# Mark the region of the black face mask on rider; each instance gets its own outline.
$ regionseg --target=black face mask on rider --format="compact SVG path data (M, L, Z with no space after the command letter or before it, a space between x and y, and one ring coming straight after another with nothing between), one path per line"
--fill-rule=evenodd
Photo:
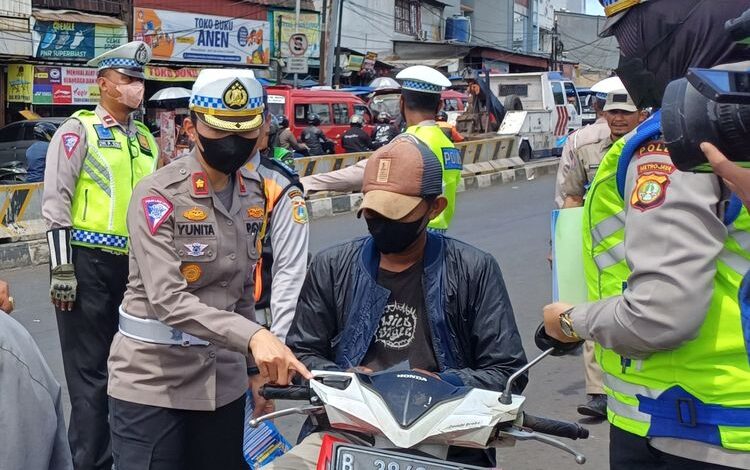
M385 254L390 254L403 252L415 242L425 230L429 222L428 214L425 214L422 218L412 222L401 222L378 216L365 219L370 233L379 252Z
M244 138L237 134L231 134L222 138L214 139L206 137L196 131L201 148L203 158L210 167L225 174L230 175L239 170L250 158L257 144L258 138L250 139Z
M739 16L748 6L732 0L669 0L644 3L634 8L614 26L612 31L619 43L621 55L616 71L638 108L659 107L668 82L684 77L690 67L708 68L718 64L745 60L749 52L736 46L724 28L725 20Z

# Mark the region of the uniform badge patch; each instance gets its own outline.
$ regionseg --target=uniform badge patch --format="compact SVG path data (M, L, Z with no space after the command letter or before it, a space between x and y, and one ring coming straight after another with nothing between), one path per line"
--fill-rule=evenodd
M675 171L675 167L671 164L654 162L655 163L648 163L642 164L637 166L637 172L639 175L647 173L662 173L671 174Z
M197 281L201 278L202 274L202 270L200 266L192 263L181 266L180 270L183 276L189 284Z
M303 195L301 191L297 189L292 189L287 192L287 196L291 199L293 200L297 198L302 198Z
M172 204L164 198L159 196L150 196L142 199L142 204L146 218L151 234L154 235L160 226L169 216L172 212L173 208Z
M240 194L246 194L247 192L246 186L244 182L243 178L240 172L238 172L237 179L239 183L239 190Z
M666 196L666 190L670 183L669 175L657 173L648 173L639 176L635 188L631 197L631 206L641 211L645 211L662 205Z
M144 150L150 153L151 151L150 145L147 137L143 134L139 132L138 131L137 136L137 137L140 147Z
M205 195L209 194L209 192L205 174L202 172L197 172L192 175L193 190L196 195Z
M205 255L205 250L209 245L198 243L200 242L196 242L191 244L185 244L184 246L187 250L187 256L197 257Z
M226 88L222 96L222 100L227 108L234 110L243 109L248 103L248 92L245 86L239 80L235 80Z
M100 140L114 140L115 138L112 130L108 128L101 124L95 124L94 127L97 135Z
M265 212L263 208L258 206L254 206L247 209L247 217L252 218L262 218Z
M292 201L292 214L294 222L301 224L307 224L309 219L307 210L306 205L304 200L302 198Z
M98 140L97 143L98 147L103 148L113 148L120 149L122 148L120 143L115 140L105 140L101 139L103 140Z
M190 209L183 212L183 217L189 220L194 221L201 221L207 219L207 213L202 209L198 207L194 207Z
M64 147L64 151L67 158L70 159L72 155L75 151L80 141L80 136L74 133L64 133L61 138Z
M459 150L455 148L442 148L442 151L444 163L444 170L462 170L462 162L461 155Z
M658 141L650 141L639 148L637 152L637 158L641 158L647 156L669 156L669 152L664 142Z

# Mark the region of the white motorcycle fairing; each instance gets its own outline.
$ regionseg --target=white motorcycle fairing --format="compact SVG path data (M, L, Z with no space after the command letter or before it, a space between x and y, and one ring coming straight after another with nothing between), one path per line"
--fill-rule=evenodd
M395 373L369 375L345 372L311 371L316 378L310 382L311 389L324 406L332 428L356 431L372 435L382 435L399 448L410 448L422 444L459 445L463 447L485 448L492 445L494 426L499 423L516 421L525 400L523 396L514 395L509 405L500 404L501 393L465 387L456 387L427 375L411 371ZM325 385L322 380L326 377L338 377L342 379L336 387Z

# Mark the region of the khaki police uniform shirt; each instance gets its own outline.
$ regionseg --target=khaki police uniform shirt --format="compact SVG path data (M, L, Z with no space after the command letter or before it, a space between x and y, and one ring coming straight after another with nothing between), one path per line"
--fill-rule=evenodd
M208 346L175 346L154 344L129 338L118 332L114 339L108 363L109 375L108 394L114 398L147 405L190 410L213 410L240 398L247 388L246 371L249 339L262 327L254 322L253 271L259 256L260 235L265 217L265 200L259 174L244 169L236 176L232 207L225 209L214 192L194 153L144 178L135 188L128 212L128 227L131 239L129 284L121 307L131 316L158 320L168 326L210 342Z
M556 180L555 191L555 204L557 208L562 208L565 199L562 193L562 185L568 173L573 167L575 157L574 152L577 148L593 143L598 142L610 136L610 131L605 119L601 117L594 123L586 126L571 134L566 141L561 154Z
M630 161L624 193L626 217L624 244L627 262L632 271L623 294L596 302L576 306L570 314L575 331L583 338L593 340L625 357L643 359L658 351L675 349L685 342L695 338L706 317L712 298L717 258L723 249L727 231L722 219L721 204L729 197L716 175L682 172L676 169L664 144L653 142L641 146ZM695 460L742 468L750 468L750 454L731 451L703 443L655 437L651 444L663 451ZM659 189L645 194L638 190L649 177Z
M570 168L564 176L561 186L561 194L564 200L568 197L583 197L587 189L587 186L592 182L603 157L612 145L611 135L596 142L587 144L579 147L574 150L570 163Z
M72 118L67 120L61 125L52 138L48 149L46 161L42 206L42 214L47 224L48 229L55 229L72 227L71 205L78 179L87 151L88 144L86 127L77 119ZM97 105L94 112L105 128L115 128L131 137L136 135L137 129L132 119L125 125L118 122L101 105ZM128 148L121 151L128 152Z

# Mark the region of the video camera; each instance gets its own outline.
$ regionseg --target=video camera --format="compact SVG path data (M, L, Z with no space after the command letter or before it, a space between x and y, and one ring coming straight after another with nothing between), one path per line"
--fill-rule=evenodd
M750 61L743 70L711 69L690 68L686 77L673 81L667 86L662 103L662 116L661 121L663 136L675 165L682 171L703 172L712 172L712 168L698 145L703 142L710 142L717 146L730 160L746 168L750 168ZM750 10L746 10L740 17L727 21L725 27L734 40L750 45Z

